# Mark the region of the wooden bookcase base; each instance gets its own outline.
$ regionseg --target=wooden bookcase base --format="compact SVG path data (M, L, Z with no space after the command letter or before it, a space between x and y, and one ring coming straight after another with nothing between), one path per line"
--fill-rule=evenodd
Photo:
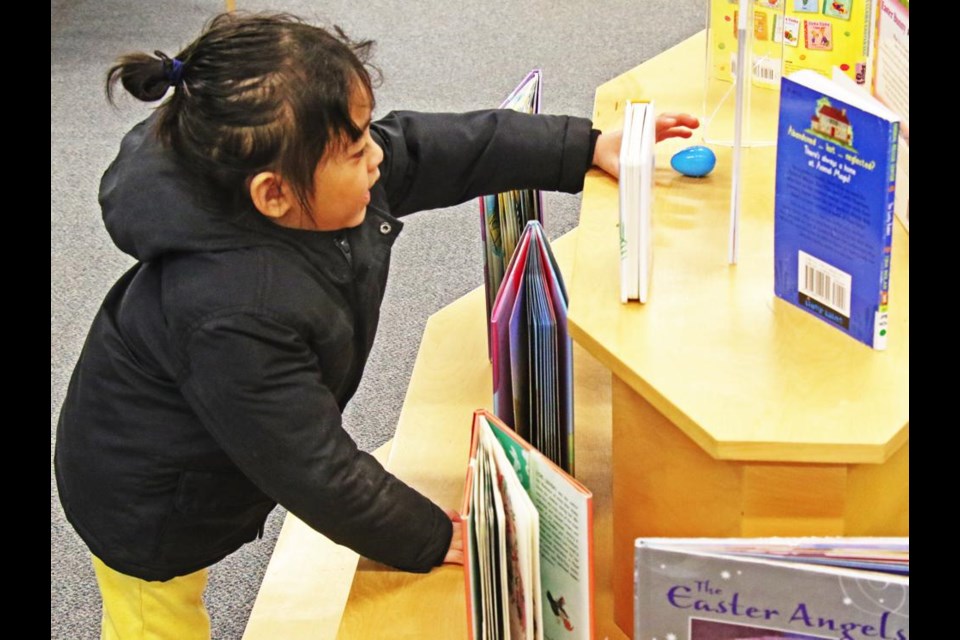
M904 536L909 534L909 442L882 464L827 464L724 460L713 458L617 376L612 377L612 463L614 616L618 626L629 635L633 627L633 570L634 544L636 537L743 537L766 536Z

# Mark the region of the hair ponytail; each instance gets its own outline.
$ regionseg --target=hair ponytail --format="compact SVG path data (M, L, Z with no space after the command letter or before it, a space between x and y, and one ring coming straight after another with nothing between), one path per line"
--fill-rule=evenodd
M119 81L130 94L137 99L146 102L153 102L163 98L170 87L179 83L180 61L171 59L158 50L153 57L143 52L124 55L108 70L106 81L106 94L109 101L114 105L114 85Z
M159 51L153 56L138 52L121 57L107 73L107 97L112 101L113 86L119 81L129 93L141 101L160 101L173 85L176 89L157 109L155 132L158 139L171 148L192 175L217 188L216 200L226 202L238 197L249 199L246 178L268 169L280 173L305 208L310 198L315 169L328 149L360 138L364 131L351 119L351 100L359 97L374 106L372 69L368 62L373 44L370 40L351 41L338 26L329 31L309 24L290 14L229 12L213 17L198 38L172 59Z

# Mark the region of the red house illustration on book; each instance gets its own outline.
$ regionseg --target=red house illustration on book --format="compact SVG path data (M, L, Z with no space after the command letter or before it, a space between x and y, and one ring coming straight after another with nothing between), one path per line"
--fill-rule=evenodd
M817 102L816 114L811 118L811 129L816 132L848 146L852 146L853 131L844 109L838 109L832 106L825 97Z

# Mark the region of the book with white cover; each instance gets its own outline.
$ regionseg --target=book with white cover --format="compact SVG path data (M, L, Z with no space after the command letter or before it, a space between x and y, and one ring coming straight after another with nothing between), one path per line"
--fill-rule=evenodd
M620 265L621 303L636 300L644 304L648 300L652 271L652 213L655 163L654 148L656 134L654 104L650 102L629 101L625 104L623 135L620 153L619 202L620 240Z

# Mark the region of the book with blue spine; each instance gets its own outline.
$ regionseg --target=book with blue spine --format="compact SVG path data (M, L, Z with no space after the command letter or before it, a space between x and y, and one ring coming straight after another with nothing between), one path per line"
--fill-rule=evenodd
M887 322L899 117L859 88L827 78L807 69L787 76L782 80L777 150L774 219L774 272L775 294L876 350L887 348Z

